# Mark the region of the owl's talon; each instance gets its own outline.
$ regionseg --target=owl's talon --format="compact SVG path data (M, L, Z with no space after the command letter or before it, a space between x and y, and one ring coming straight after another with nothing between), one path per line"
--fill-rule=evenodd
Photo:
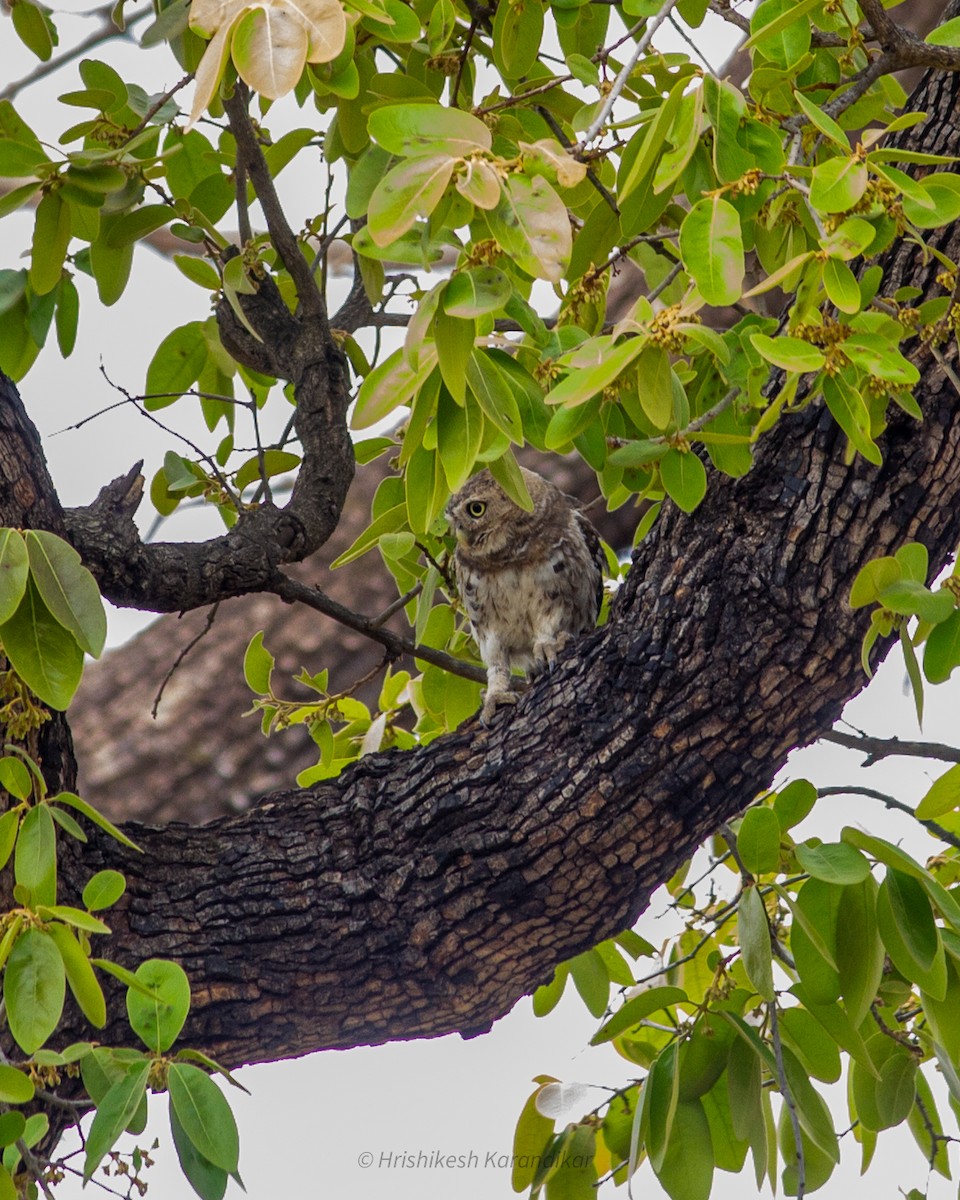
M521 696L515 691L486 691L484 695L484 700L479 719L484 727L488 727L499 705L515 705Z

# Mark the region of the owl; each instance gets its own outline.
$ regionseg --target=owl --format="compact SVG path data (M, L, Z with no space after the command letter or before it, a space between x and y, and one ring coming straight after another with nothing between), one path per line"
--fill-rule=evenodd
M594 629L602 600L604 559L598 535L574 499L536 473L520 469L535 508L527 513L508 497L487 469L470 479L450 500L445 513L458 541L454 556L455 577L487 672L487 685L480 720L487 725L499 704L515 703L518 697L510 674L513 667L532 675L553 667L558 653L571 639Z

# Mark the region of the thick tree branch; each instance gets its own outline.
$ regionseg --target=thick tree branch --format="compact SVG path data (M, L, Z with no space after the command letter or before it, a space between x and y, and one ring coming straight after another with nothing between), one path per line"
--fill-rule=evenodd
M97 866L119 866L131 886L113 915L111 952L121 959L176 956L192 976L194 1003L185 1036L229 1064L406 1037L481 1031L551 973L554 964L633 922L653 891L715 829L766 787L791 750L825 733L865 681L858 659L865 617L844 602L864 563L918 539L940 565L960 541L960 409L935 358L919 350L921 424L892 409L880 467L846 457L846 438L818 402L784 419L758 447L754 469L741 479L713 477L705 501L691 517L668 505L638 550L606 626L564 653L556 669L485 730L474 720L417 752L370 754L333 781L270 795L255 810L202 827L129 828L147 854L138 857L98 839L84 849L82 876L70 860L63 863L65 887L78 886ZM932 297L939 265L903 243L888 262L890 287L916 286ZM947 120L911 132L913 149L954 153L960 132ZM945 113L957 111L957 78L940 77L918 106ZM960 233L931 234L939 250L956 259Z

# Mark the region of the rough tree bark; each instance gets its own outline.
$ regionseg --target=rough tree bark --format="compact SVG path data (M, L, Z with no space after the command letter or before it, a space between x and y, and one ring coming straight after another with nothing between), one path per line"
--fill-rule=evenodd
M486 730L474 721L416 753L372 755L333 781L307 790L275 792L251 811L198 828L129 826L146 853L138 857L101 840L83 854L85 872L110 864L126 871L131 887L113 916L115 957L166 955L180 960L193 980L194 1004L184 1037L230 1065L405 1037L480 1032L547 976L555 962L632 923L652 892L709 832L766 786L791 749L825 731L864 682L857 659L864 621L843 600L856 571L868 560L915 538L926 544L935 563L943 563L960 539L960 407L952 387L930 357L918 351L923 424L892 413L882 467L844 462L844 437L818 404L789 417L760 445L755 469L742 480L713 477L708 498L691 518L669 507L637 553L608 625L565 655L557 669ZM947 154L959 148L956 78L935 78L914 106L938 115L912 137L912 146ZM892 258L890 288L912 283L930 294L938 266L918 262L915 248L903 245ZM960 229L942 236L944 251L957 257Z

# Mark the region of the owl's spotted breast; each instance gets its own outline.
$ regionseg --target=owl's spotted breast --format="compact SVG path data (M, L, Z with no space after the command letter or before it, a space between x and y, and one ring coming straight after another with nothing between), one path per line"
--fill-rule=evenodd
M514 702L517 697L510 680L513 667L531 673L553 666L558 652L572 637L580 636L595 626L602 596L602 552L598 536L573 499L533 472L522 471L535 508L529 513L515 505L486 470L474 477L451 499L446 512L458 540L454 560L457 582L489 679L480 719L488 721L499 703Z

